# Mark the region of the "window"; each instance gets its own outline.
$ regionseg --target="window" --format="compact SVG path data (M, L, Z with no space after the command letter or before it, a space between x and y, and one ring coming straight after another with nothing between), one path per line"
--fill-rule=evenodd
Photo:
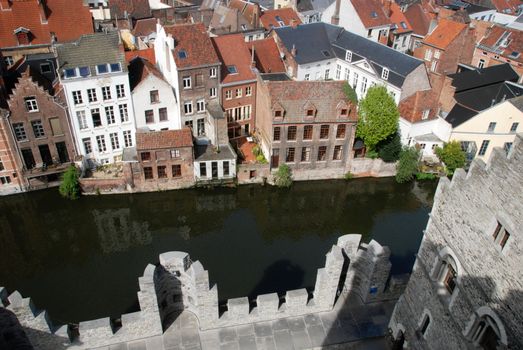
M249 86L245 88L245 95L247 96L251 96L252 94L252 87Z
M303 135L303 139L306 140L312 140L313 132L313 126L311 125L305 125L304 128Z
M344 108L340 110L340 117L347 117L348 113L348 109Z
M205 102L204 100L200 100L196 102L196 109L197 113L200 113L205 112Z
M421 119L424 120L428 119L430 113L430 109L427 109L423 110L422 114Z
M454 292L456 285L456 272L453 266L449 263L447 263L446 267L446 271L444 275L443 282L443 283L450 295Z
M88 99L88 100L90 103L95 102L97 102L97 98L96 89L92 88L91 89L87 89Z
M279 127L274 127L273 134L273 141L280 141L280 136L281 128Z
M217 76L217 69L215 68L210 68L209 73L209 77L212 78L216 78Z
M172 165L172 177L181 177L182 175L181 169L181 165L177 164L176 165Z
M45 137L45 134L43 126L41 120L34 120L36 121L32 121L31 123L35 138L38 138Z
M129 120L128 115L128 113L127 104L122 104L120 105L119 106L119 112L122 124L124 122L126 122Z
M216 88L210 88L209 92L209 96L212 98L216 97L217 96L216 93Z
M487 132L494 132L495 128L497 123L495 122L490 122L488 128Z
M295 158L295 148L288 148L287 151L286 158L286 162L294 162Z
M367 79L366 77L362 77L361 92L363 96L366 92L367 86Z
M237 74L238 72L236 66L232 65L228 66L227 65L227 69L230 74Z
M201 162L199 167L200 169L200 177L207 177L207 167L205 162Z
M120 148L118 134L116 133L109 133L110 139L112 150L116 150Z
M305 74L304 79L306 81L310 80L310 74Z
M145 180L148 180L153 179L153 171L152 167L144 167L144 176Z
M324 79L327 80L329 79L330 71L329 69L326 69L324 73Z
M109 100L111 99L111 95L110 86L105 86L107 87L102 87L102 93L104 102L105 100Z
M191 114L193 113L192 106L192 101L187 101L189 102L184 102L184 113L187 114Z
M26 97L25 100L24 98L26 110L29 112L36 112L40 109L38 109L38 105L35 97Z
M158 178L167 178L166 166L158 166L157 168Z
M351 62L352 60L352 52L347 50L346 52L345 59L346 61Z
M432 60L432 50L430 49L426 49L425 54L425 60L430 61Z
M185 121L185 126L187 126L192 129L193 129L193 121L191 120L187 120L189 121Z
M226 90L225 95L226 100L228 100L232 99L232 90Z
M419 330L422 336L425 336L427 330L430 324L430 316L427 314L425 314Z
M117 121L115 120L114 107L112 106L106 106L105 108L105 112L108 126L109 125L113 124Z
M124 143L125 147L132 147L133 145L132 137L131 135L131 131L129 130L125 131L123 131Z
M11 178L8 176L1 176L0 178L0 182L3 186L4 185L11 183Z
M500 332L498 324L491 316L485 314L478 320L477 320L475 325L471 331L472 338L471 339L475 347L483 349L494 349L505 348L501 345L500 336Z
M159 120L160 122L164 121L168 121L168 117L167 108L165 107L159 109Z
M73 101L75 105L82 104L83 102L82 95L80 90L77 90L72 92L73 97Z
M296 135L297 127L295 126L290 126L288 127L287 140L296 140Z
M321 125L320 132L320 139L324 139L328 138L329 134L329 125Z
M23 141L27 140L27 137L23 123L15 123L14 122L13 127L17 141Z
M100 64L96 66L97 72L99 74L105 74L109 72L109 70L107 64Z
M125 96L125 89L124 84L119 84L115 86L117 87L116 88L117 98L124 98Z
M440 57L441 51L437 50L435 50L434 53L434 58L439 59Z
M304 147L302 148L301 157L301 161L304 162L309 162L310 160L310 147Z
M437 60L433 60L431 64L431 70L432 72L436 72L437 70L438 62Z
M356 88L358 84L358 77L359 77L357 73L355 72L354 71L353 78L353 89L357 89Z
M102 126L101 117L99 110L99 108L94 108L92 109L91 110L91 116L93 121L93 125L94 127L98 127Z
M84 149L86 154L88 154L92 153L91 139L89 138L83 138L82 141Z
M274 117L276 118L280 118L284 115L283 114L281 110L278 110L274 111Z
M519 124L518 122L514 122L511 126L510 131L511 133L515 133L517 131Z
M384 80L388 80L389 72L390 71L386 68L383 68L381 78Z
M171 156L171 158L179 158L180 156L180 150L176 149L172 149L170 152Z
M251 116L251 105L246 105L248 106L243 106L243 119L245 120L249 120Z
M479 150L478 155L481 156L485 155L486 152L488 148L490 140L483 140L482 144Z
M187 77L183 77L182 81L183 83L183 87L184 89L188 89L191 88L191 77L189 76L185 76Z
M337 63L335 77L336 80L340 80L341 76L341 66L338 64Z
M154 123L154 114L153 110L146 110L145 113L145 121L147 124Z
M59 119L60 118L50 118L49 121L51 129L53 136L59 136L64 135L64 134L61 123Z
M238 98L242 97L242 89L240 88L238 89L236 89L235 92L235 97Z
M229 161L224 161L223 164L223 175L225 176L229 176L230 174L230 172Z
M478 63L478 68L482 69L482 67L483 69L485 65L485 61L484 59L480 59Z
M327 146L320 146L318 149L318 155L317 160L320 161L324 161L326 160Z
M112 63L111 62L110 67L111 72L120 72L122 70L121 67L120 63Z
M204 136L205 134L205 120L202 118L197 120L197 135L200 136Z
M336 133L336 137L337 139L341 139L345 138L346 132L346 124L339 124L337 127Z
M4 61L7 67L8 67L14 64L14 60L12 56L5 56L4 59Z
M314 115L314 110L312 109L308 109L306 112L306 116L311 117L315 116Z
M90 68L88 67L79 67L79 72L81 77L86 77L90 75Z
M342 158L343 151L343 147L341 145L337 145L334 147L333 156L333 160L341 160Z
M65 69L64 71L64 75L65 79L73 78L76 77L77 74L76 69L72 68L68 69Z
M344 80L349 81L350 75L350 70L347 68L345 68L344 71Z
M97 138L96 139L98 148L98 152L106 152L107 150L106 144L105 141L105 136L103 135L99 135L95 137Z
M495 243L498 244L501 248L502 251L506 245L507 242L510 237L510 234L501 223L497 222L497 225L492 236Z

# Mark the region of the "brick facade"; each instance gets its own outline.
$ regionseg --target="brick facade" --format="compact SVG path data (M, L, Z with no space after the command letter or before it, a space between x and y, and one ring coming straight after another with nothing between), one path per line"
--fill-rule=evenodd
M225 112L227 118L228 130L228 136L230 140L243 136L247 136L254 131L255 126L256 106L256 89L257 91L256 81L248 83L229 84L221 88L222 106ZM237 97L239 93L241 97Z

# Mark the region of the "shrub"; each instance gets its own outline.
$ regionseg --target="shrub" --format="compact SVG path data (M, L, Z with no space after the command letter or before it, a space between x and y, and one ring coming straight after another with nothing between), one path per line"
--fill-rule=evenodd
M457 168L461 168L465 165L466 157L465 152L461 148L461 144L457 141L451 141L451 142L444 144L444 148L436 147L435 152L439 158L446 166L448 175L452 175Z
M434 180L438 177L434 174L430 173L417 172L419 173L416 173L416 179L419 180Z
M398 183L402 183L410 181L413 179L418 170L419 151L416 148L412 147L405 146L402 150L399 157L399 161L396 167L396 180Z
M275 175L275 182L276 186L280 187L284 187L287 188L291 186L293 181L292 178L292 172L290 168L285 164L281 164L283 165L280 165Z
M371 149L366 152L365 157L372 159L374 159L378 158L379 155L377 151Z
M346 180L350 180L354 178L354 176L350 171L348 172L344 175L344 179Z
M257 162L261 163L262 164L267 164L267 161L264 155L263 154L262 152L261 154L257 155L256 158Z
M79 176L78 169L72 164L64 173L62 176L62 181L59 188L59 193L64 197L73 200L79 198L81 190L79 180Z
M390 136L385 140L381 142L377 145L378 154L381 159L386 162L394 162L398 160L402 149L401 138L399 132L394 133L396 134Z

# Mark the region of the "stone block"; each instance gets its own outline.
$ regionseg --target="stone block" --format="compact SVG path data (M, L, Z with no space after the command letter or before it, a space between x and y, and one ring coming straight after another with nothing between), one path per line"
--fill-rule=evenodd
M303 288L304 289L299 289L295 290L287 291L285 299L287 308L292 309L301 308L305 308L307 304L308 298L308 294L307 290Z
M176 251L169 252L163 253L159 255L160 264L165 267L168 271L172 272L177 271L185 271L188 263L190 260L189 254L184 252Z
M258 311L260 316L269 315L273 315L278 311L279 305L279 297L277 293L272 293L268 294L258 295L257 299L257 303Z
M230 317L244 317L248 316L249 312L249 301L247 297L244 297L240 298L228 299L227 305Z
M88 321L80 322L79 327L79 339L82 343L89 344L97 344L104 345L109 338L113 335L109 317Z
M343 249L345 253L350 258L354 257L356 255L360 245L361 238L362 236L358 234L348 234L342 236L338 238L337 245Z

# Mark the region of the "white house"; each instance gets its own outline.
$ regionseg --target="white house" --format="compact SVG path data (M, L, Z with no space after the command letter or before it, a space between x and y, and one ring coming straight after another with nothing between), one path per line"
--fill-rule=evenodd
M73 136L79 153L87 158L92 166L120 161L124 147L133 147L135 140L135 122L127 66L125 61L123 49L118 32L110 32L85 35L73 42L56 45L59 64L59 75L60 81L65 91L73 132Z
M180 112L174 89L171 86L164 78L159 70L150 62L143 58L137 57L130 62L129 71L132 93L132 97L137 129L146 129L153 131L181 129L182 125L180 117Z

